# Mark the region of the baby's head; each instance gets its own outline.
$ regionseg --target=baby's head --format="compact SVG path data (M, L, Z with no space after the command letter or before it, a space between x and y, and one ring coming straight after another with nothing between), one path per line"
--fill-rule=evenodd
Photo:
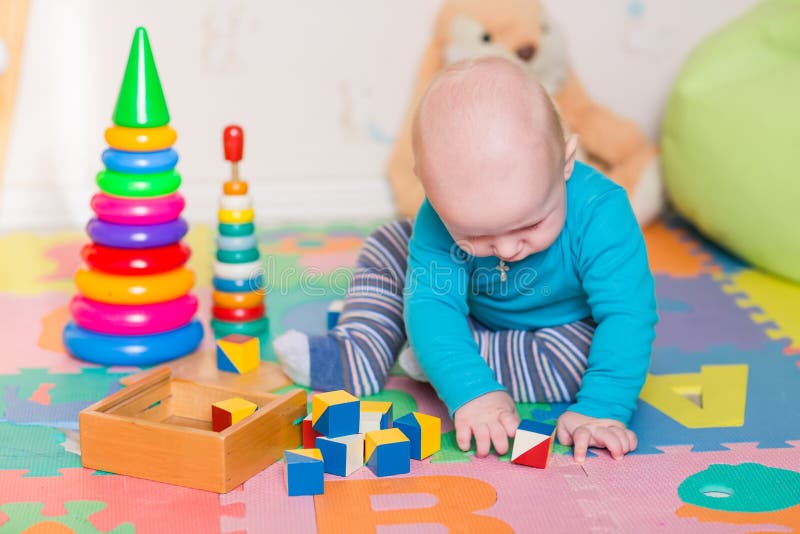
M549 247L561 232L566 214L566 181L572 172L577 139L573 136L566 140L556 111L546 92L519 67L510 61L498 58L481 58L457 63L443 70L433 81L420 102L414 125L414 147L416 170L429 200L453 238L466 251L476 256L496 256L507 261L517 261Z

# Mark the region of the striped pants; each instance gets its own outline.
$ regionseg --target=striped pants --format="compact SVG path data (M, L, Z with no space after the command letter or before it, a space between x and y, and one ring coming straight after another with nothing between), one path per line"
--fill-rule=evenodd
M360 254L338 323L326 336L315 336L310 339L311 388L320 390L345 389L359 396L374 394L381 389L406 339L403 315L403 292L412 222L398 221L381 226L366 241ZM469 324L480 353L494 373L498 382L504 385L516 402L568 402L574 400L586 366L595 323L589 319L559 326L527 331L512 330L492 331L470 316Z

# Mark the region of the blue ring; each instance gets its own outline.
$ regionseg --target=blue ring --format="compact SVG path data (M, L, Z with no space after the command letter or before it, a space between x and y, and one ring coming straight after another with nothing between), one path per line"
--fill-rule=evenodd
M260 254L258 248L251 248L244 250L227 250L221 249L216 252L216 260L222 263L248 263L256 261L260 258Z
M236 280L213 277L212 281L214 289L218 291L229 293L247 292L262 289L264 288L264 282L263 275L260 274L253 278Z
M65 326L62 337L65 347L75 357L93 363L112 366L144 366L157 364L183 356L192 352L196 349L203 337L203 328L199 320L195 319L180 328L157 334L140 336L123 336L100 334L78 326L73 320Z
M227 236L240 237L254 234L255 228L254 223L250 222L251 223L230 224L222 223L218 224L218 231L220 235Z
M118 150L109 148L102 153L102 160L107 169L115 172L131 174L149 174L163 172L171 170L175 168L178 162L178 153L172 148L158 151L146 152L131 152Z
M242 236L239 237L233 236L218 235L216 239L217 248L220 250L236 251L257 248L257 241L254 235Z
M89 221L86 230L92 241L98 244L118 248L135 249L157 247L172 244L181 240L188 231L188 223L181 217L165 223L149 225L126 225L111 223L94 218Z

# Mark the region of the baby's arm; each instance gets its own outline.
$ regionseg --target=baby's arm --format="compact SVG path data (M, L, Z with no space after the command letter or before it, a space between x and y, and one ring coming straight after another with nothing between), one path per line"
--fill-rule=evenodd
M646 377L657 318L653 278L650 272L644 240L624 191L618 188L591 201L582 218L584 224L580 231L580 242L576 252L578 268L594 320L598 323L593 338L587 366L577 400L559 420L559 441L575 444L575 459L583 459L587 446L606 446L616 458L636 447L636 438L626 427L636 406L637 399Z
M405 300L405 318L408 335L422 369L454 417L458 444L463 449L469 449L471 435L475 435L477 453L481 456L488 454L490 441L494 443L495 449L502 454L508 450L507 437L513 436L519 421L513 401L494 377L493 373L479 353L468 324L467 292L469 287L471 267L470 259L459 256L452 239L435 212L426 200L420 209L409 246L409 256Z

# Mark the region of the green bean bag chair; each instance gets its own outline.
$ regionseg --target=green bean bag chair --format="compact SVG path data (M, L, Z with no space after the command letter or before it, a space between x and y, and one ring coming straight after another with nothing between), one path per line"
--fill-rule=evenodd
M664 181L669 196L677 211L709 238L752 264L800 283L800 0L766 0L701 43L688 59L671 93L665 113L661 143Z

